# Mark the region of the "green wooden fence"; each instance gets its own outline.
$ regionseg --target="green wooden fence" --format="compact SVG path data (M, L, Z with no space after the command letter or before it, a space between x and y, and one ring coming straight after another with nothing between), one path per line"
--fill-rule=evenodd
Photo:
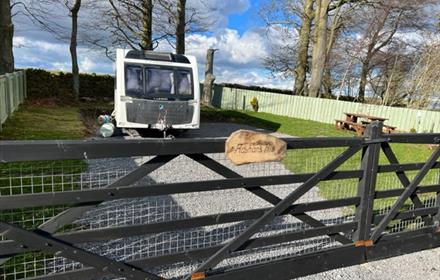
M344 112L348 112L361 113L388 118L385 124L396 126L399 131L409 131L414 128L417 132L440 132L440 112L383 106L326 99L287 95L267 92L263 92L232 88L216 85L214 92L213 103L216 107L225 109L248 110L253 110L249 102L254 96L258 99L260 112L264 112L325 123L334 124L336 119L344 119Z
M13 73L7 74L0 76L0 132L3 123L5 122L8 117L12 115L12 114L24 100L26 97L26 71L18 71Z

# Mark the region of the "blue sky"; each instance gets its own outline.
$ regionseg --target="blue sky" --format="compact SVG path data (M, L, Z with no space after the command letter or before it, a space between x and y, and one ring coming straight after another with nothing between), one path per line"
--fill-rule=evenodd
M219 19L219 23L208 32L200 34L188 34L186 39L187 53L197 57L199 66L199 72L203 73L205 61L206 48L218 48L215 59L215 68L216 82L223 82L281 88L292 88L292 80L274 79L262 65L262 60L270 54L270 48L264 25L258 14L261 3L257 0L187 0L197 4L201 1L207 1L217 9L208 11L208 15ZM60 41L50 34L39 29L23 17L15 17L14 22L15 26L14 53L17 68L29 67L56 70L69 71L71 66L68 41ZM86 45L81 45L78 49L80 72L113 73L113 64L102 51L92 49ZM57 20L68 25L70 20L65 10L55 10L59 17ZM160 44L159 51L169 51L169 47L165 42Z
M246 30L264 25L258 18L258 14L260 5L260 1L255 0L253 1L249 1L249 8L242 12L230 14L228 17L228 28L237 30L241 36Z

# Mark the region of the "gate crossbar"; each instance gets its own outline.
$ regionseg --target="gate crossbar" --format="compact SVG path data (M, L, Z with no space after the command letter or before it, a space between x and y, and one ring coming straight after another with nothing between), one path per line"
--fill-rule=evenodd
M395 154L392 150L389 144L390 143L382 143L381 148L388 160L391 164L399 164L399 162ZM396 171L395 173L404 188L406 188L410 185L410 181L405 172L403 171ZM413 193L410 197L411 200L416 208L424 208L424 205L416 193ZM423 220L427 225L432 224L432 219L425 216Z
M133 184L147 175L152 172L164 165L176 157L178 155L167 155L165 156L157 156L144 163L136 169L108 185L104 188L109 188ZM70 208L64 211L53 217L44 223L38 226L38 229L42 230L49 233L54 233L60 228L64 226L73 222L83 214L91 210L97 206L95 205L81 206ZM1 265L8 261L9 258L0 259L0 265Z
M233 212L194 217L186 219L144 224L92 230L84 230L77 232L71 232L53 235L56 238L66 242L75 244L108 240L135 236L139 235L159 233L167 231L171 231L177 228L180 230L212 225L221 224L244 221L256 219L260 217L271 208L262 208L258 209ZM294 204L287 209L286 214L298 215L308 211L314 211L333 208L356 205L361 201L359 197L348 198L329 201L321 201L315 202ZM18 243L12 240L0 241L0 257L6 256L10 256L30 251L29 249L20 247ZM328 235L332 236L336 233L331 233Z
M347 223L309 229L304 231L293 232L286 234L280 234L271 236L256 238L252 238L246 241L245 246L240 247L236 251L242 251L248 249L252 249L264 246L267 246L304 239L340 232L354 230L357 226L356 221ZM146 258L142 258L137 260L129 261L127 263L134 266L144 268L149 267L162 266L182 262L193 262L194 260L207 258L212 255L223 247L222 245L215 245L215 246L176 253L171 255L165 255ZM81 275L101 275L104 273L98 270L94 267L85 267L85 268L53 275L50 275L51 279L61 280L82 279ZM32 278L32 280L45 280L49 276L44 276Z
M359 151L362 147L362 145L356 145L350 147L324 167L313 176L292 192L269 211L267 212L261 217L254 222L245 230L230 242L225 245L218 251L196 269L194 273L204 272L211 269L230 254L241 246L254 234L262 227L282 213L292 204L312 188L324 178Z
M220 175L224 176L226 178L242 178L244 177L237 173L207 156L203 154L196 154L192 155L186 155L196 161ZM282 199L259 186L255 186L253 187L245 187L246 190L252 193L273 205L275 205L282 201ZM305 213L288 213L291 215L308 224L313 227L318 227L325 226L325 224ZM344 236L338 233L334 233L328 236L335 238L338 241L343 244L349 244L353 242Z
M379 224L374 230L371 236L371 239L374 243L378 240L389 223L389 222L395 218L399 210L410 196L414 194L418 186L423 179L436 162L440 154L440 145L435 150L422 168L417 174L402 194L396 201L391 208L388 214L383 218Z
M56 254L81 263L92 266L100 270L104 273L108 273L134 280L159 280L163 278L151 273L142 270L134 266L124 263L115 261L105 257L100 256L82 249L66 242L54 238L49 234L41 230L36 230L32 232L25 230L11 224L0 221L0 231L7 237L15 240L21 243L21 246L27 247L44 252Z

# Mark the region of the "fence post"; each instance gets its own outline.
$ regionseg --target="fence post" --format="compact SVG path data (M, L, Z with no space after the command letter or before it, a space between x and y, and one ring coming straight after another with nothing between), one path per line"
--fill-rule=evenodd
M435 206L438 207L437 213L433 216L433 220L434 226L438 227L437 228L437 231L440 231L440 192L436 192L436 195ZM440 171L438 171L438 177L437 181L439 185L440 183Z
M24 97L24 101L27 97L27 74L26 70L23 70L23 87Z
M358 223L358 227L353 236L353 240L356 246L373 246L372 242L370 239L371 227L373 215L373 209L375 189L376 184L379 158L381 144L373 142L364 147L362 152L361 167L363 171L362 177L359 181L358 188L358 195L361 199L360 204L356 207L355 219ZM373 122L367 126L364 134L365 140L374 140L380 138L382 135L383 122Z
M8 116L10 116L12 113L13 108L12 110L11 103L12 105L11 98L12 93L11 91L9 74L5 74L4 76L5 78L5 82L4 87L5 85L5 91L6 111Z
M16 111L17 110L20 103L19 90L19 72L15 72L14 74L13 72L13 93L14 107L14 111Z
M23 71L19 71L21 72L18 72L18 86L19 100L19 104L21 104L22 103L24 99L23 84Z
M6 88L4 80L0 75L0 132L2 132L3 116L8 114L7 110L6 99ZM2 114L2 110L4 107L4 111Z

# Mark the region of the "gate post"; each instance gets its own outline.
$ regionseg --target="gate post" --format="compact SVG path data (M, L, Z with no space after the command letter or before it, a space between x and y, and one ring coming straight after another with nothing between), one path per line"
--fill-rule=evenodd
M366 141L371 141L362 149L361 169L363 173L358 185L358 195L361 199L360 203L356 208L355 219L358 223L357 229L353 235L353 240L356 246L372 246L373 242L370 240L371 226L373 218L373 209L375 189L376 184L379 158L379 154L381 149L381 143L373 141L381 138L382 134L383 123L375 121L367 126L364 135Z

